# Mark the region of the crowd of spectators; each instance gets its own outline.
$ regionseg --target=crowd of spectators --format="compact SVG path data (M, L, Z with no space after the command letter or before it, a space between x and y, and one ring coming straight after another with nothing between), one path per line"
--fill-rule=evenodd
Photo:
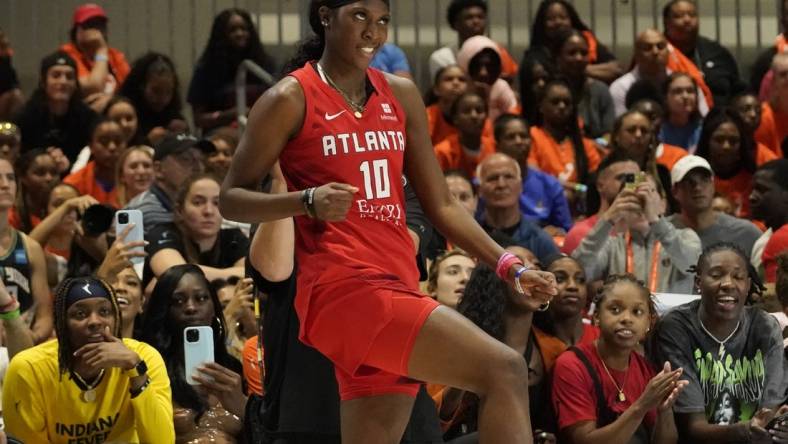
M595 36L568 0L543 0L535 13L529 47L519 59L487 35L487 13L495 5L482 0L451 0L445 16L457 39L429 55L430 85L423 90L430 138L450 192L496 241L516 256L555 275L559 292L546 307L520 297L491 271L432 229L406 179L407 219L424 292L522 355L528 365L530 410L535 442L579 444L607 442L674 443L788 441L788 360L788 121L788 1L779 1L782 32L756 62L748 80L727 48L699 34L698 6L691 0L663 1L663 29L639 29L631 61L621 61ZM6 440L27 443L70 442L340 442L339 396L330 361L298 339L293 221L286 219L251 226L223 218L218 207L221 187L242 134L237 125L235 72L245 59L280 77L287 74L265 50L249 12L233 7L218 14L187 86L169 55L150 51L131 61L108 42L110 19L100 5L84 4L75 9L67 42L41 58L38 84L28 96L21 90L13 65L10 37L0 31L0 377ZM403 442L477 442L479 398L469 391L423 381ZM185 375L184 328L211 327L215 361ZM379 49L371 66L412 80L407 53L390 42ZM142 211L144 240L128 241L129 229L116 234L111 215L121 209ZM249 76L245 91L250 107L271 85ZM278 167L261 186L274 194L289 191Z

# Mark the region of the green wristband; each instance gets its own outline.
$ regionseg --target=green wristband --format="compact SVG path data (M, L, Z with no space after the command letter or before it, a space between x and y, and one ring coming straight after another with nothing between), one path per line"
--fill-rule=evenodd
M2 313L0 313L0 319L5 320L11 320L19 318L21 315L20 310L21 309L17 308L13 310L8 312Z

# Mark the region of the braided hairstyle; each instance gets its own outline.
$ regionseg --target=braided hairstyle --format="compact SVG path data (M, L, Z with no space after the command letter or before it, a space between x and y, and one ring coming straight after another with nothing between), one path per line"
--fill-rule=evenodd
M506 308L510 290L507 283L500 279L492 268L484 264L479 264L474 269L464 291L457 308L458 312L463 315L495 339L502 341L505 334L505 328L503 320L504 312Z
M636 287L647 301L647 303L652 319L656 317L657 311L653 296L643 282L634 275L630 273L624 273L622 274L613 274L608 276L604 281L603 285L598 290L594 298L594 304L596 308L595 313L599 313L599 308L603 302L605 297L617 284L624 283L629 283Z
M712 245L705 248L700 256L696 265L691 267L688 271L696 274L696 285L704 267L708 267L708 259L714 253L722 251L729 251L733 252L739 256L745 264L747 269L749 279L751 283L748 291L746 304L751 304L763 295L765 288L761 279L757 271L741 248L730 242L723 241Z
M115 337L120 337L122 329L122 321L115 293L111 286L104 280L96 277L80 277L78 278L67 278L56 288L54 300L54 313L55 331L58 342L58 361L60 377L72 368L73 362L73 354L75 351L69 339L69 333L67 323L67 297L71 289L75 286L83 286L92 282L98 284L110 295L110 299L113 309L113 316L115 323L115 327L112 333Z

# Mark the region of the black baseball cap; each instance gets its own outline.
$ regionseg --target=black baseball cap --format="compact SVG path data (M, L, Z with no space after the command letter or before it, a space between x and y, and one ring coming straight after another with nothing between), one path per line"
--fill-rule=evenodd
M204 139L198 139L192 135L180 133L182 134L169 134L160 142L155 146L154 153L154 160L161 160L170 155L176 155L187 151L192 148L196 148L204 153L209 153L216 150L215 146L211 141Z

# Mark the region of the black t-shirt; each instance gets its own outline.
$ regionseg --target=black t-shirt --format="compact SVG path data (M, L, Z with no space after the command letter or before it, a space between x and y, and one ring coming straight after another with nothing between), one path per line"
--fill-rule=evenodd
M71 105L64 116L54 116L49 113L47 106L43 103L43 93L38 90L28 102L14 120L20 129L22 137L22 150L28 150L36 148L59 147L73 164L79 153L89 142L90 136L89 131L93 120L97 118L96 113L79 100L72 101Z
M704 79L712 93L715 106L723 106L727 105L729 99L734 95L746 89L746 86L740 77L737 63L731 52L717 42L701 36L699 37L696 46L700 64L699 68L702 70Z
M235 80L234 75L237 68L230 70L225 70L224 75L216 70L208 67L209 62L200 59L194 69L186 100L194 107L203 107L205 112L222 111L235 106L236 102ZM246 105L251 107L254 102L268 87L262 81L252 74L248 74L246 78ZM270 74L275 75L271 66L263 66Z
M247 255L249 248L249 239L237 228L221 229L214 245L211 249L199 254L198 264L218 268L226 268L231 267L240 259ZM145 248L150 258L160 250L169 248L177 250L186 259L186 247L181 234L174 224L162 224L152 227L145 238L150 244ZM198 247L194 245L195 251L199 251Z
M296 443L340 443L339 399L333 364L315 349L300 342L298 336L300 324L294 306L296 290L295 272L285 281L273 283L263 278L255 269L247 267L257 290L268 296L264 307L263 330L263 342L266 373L264 382L265 406L262 422L270 439L283 439L282 444ZM408 426L401 442L414 443L434 443L443 442L435 405L423 386L417 396Z

